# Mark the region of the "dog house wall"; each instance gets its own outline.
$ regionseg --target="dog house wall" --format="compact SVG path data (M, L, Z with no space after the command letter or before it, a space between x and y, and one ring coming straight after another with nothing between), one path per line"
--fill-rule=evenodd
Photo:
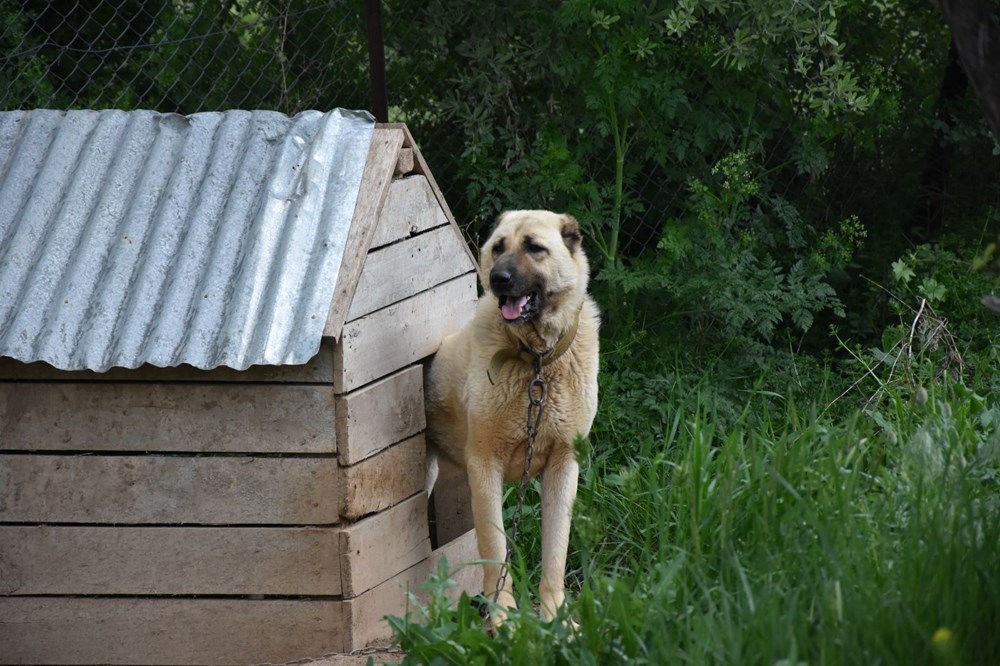
M355 649L390 637L383 615L405 612L405 589L417 590L443 555L454 565L476 558L463 494L449 487L456 510L438 509L440 547L432 551L424 483L422 359L433 353L443 337L470 315L476 298L476 268L438 189L405 126L379 125L374 129L345 252L319 353L304 364L199 370L190 366L74 371L0 357L0 655L5 664L194 664L282 662ZM474 591L479 577L469 568L459 571L460 590Z

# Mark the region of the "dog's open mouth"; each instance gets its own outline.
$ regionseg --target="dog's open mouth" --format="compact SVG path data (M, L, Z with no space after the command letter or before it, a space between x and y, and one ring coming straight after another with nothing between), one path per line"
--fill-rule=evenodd
M538 292L530 292L532 293L517 297L510 295L502 295L498 296L501 313L504 320L509 323L523 322L532 318L538 311Z

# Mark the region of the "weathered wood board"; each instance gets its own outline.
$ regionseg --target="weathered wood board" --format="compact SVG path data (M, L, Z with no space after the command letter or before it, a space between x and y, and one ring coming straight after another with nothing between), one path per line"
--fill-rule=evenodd
M394 180L390 186L382 211L379 222L371 241L371 249L378 248L432 228L448 224L448 219L441 208L429 182L423 175L415 175Z
M452 590L456 596L463 590L478 590L481 582L481 568L466 564L478 558L474 533L470 531L425 559L352 600L109 598L0 597L0 653L4 664L215 664L284 663L334 652L346 652L392 638L384 616L405 614L408 590L424 598L421 583L436 571L440 558L447 557L450 574L460 585Z
M87 526L6 526L0 526L0 595L338 595L342 594L340 562L340 529L333 528L145 527Z
M268 384L264 385L188 384L50 383L0 383L0 450L51 451L81 451L285 453L335 454L334 393L329 386Z
M414 148L414 173L423 175L427 181L440 209L444 214L458 235L463 235L461 230L450 210L443 194L408 128L404 123L390 123L383 126L389 129L397 129L403 133L404 139L404 145ZM470 248L466 248L466 254L470 266L474 267L478 265L477 257Z
M0 522L45 523L172 524L237 525L324 525L337 523L343 488L336 458L271 458L236 456L116 456L0 455Z
M416 364L388 377L336 399L336 437L340 444L338 448L339 458L342 465L352 465L426 428L423 394L423 380L422 367Z
M414 152L412 148L408 147L402 147L399 152L396 165L394 171L394 176L400 176L408 174L413 171L415 164Z
M144 665L288 663L303 658L345 651L350 642L351 625L344 613L344 602L335 600L112 598L0 597L0 661L5 664L115 664Z
M395 129L376 128L373 132L364 174L338 275L333 298L324 328L324 336L339 338L350 305L355 295L357 280L363 265L382 208L388 193L400 149L405 138L404 133Z
M44 362L24 363L5 357L0 357L0 383L7 380L22 381L27 380L60 381L115 382L267 382L333 384L333 349L336 341L324 337L317 355L303 365L265 366L254 366L242 371L222 366L209 370L202 370L189 365L184 365L174 368L163 368L150 365L145 365L135 369L112 368L102 373L87 371L61 371Z
M434 551L431 556L354 599L345 602L345 619L353 628L348 649L355 650L377 643L385 643L392 639L392 633L384 618L388 615L403 616L408 608L407 592L412 592L422 599L426 599L426 593L421 584L435 573L441 558L447 558L449 577L460 584L450 590L450 596L456 600L463 591L476 593L482 588L482 568L470 563L478 561L478 550L474 532L470 531L450 543Z
M477 297L476 274L471 272L425 292L346 324L340 342L334 352L336 393L347 392L393 372L435 352L444 336L460 327L471 315Z
M432 537L435 544L446 544L473 528L470 491L466 471L443 456L439 457L439 475L431 497L433 508L433 521L431 525Z
M427 528L427 495L422 492L391 508L345 527L341 532L340 552L342 560L343 582L343 595L348 598L357 596L426 558L432 553Z
M425 446L424 434L420 433L387 449L376 456L370 457L351 467L342 468L343 480L338 482L343 488L344 498L340 513L342 517L352 520L384 510L417 493L422 490L426 471Z
M369 253L366 259L364 270L360 277L357 291L348 313L348 321L353 320L469 272L469 266L464 260L464 241L456 235L449 224Z

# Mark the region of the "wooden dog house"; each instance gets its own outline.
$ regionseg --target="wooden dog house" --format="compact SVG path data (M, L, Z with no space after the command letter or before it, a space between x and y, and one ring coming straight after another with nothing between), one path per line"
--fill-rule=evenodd
M344 112L289 117L247 112L178 116L143 113L30 111L0 114L0 660L14 664L221 664L280 663L352 650L390 638L383 616L406 611L405 590L417 591L442 555L455 566L477 556L465 498L451 486L448 506L437 506L437 528L428 521L424 463L423 360L470 315L477 296L475 262L407 128L360 119L345 144L334 134ZM224 181L214 204L204 194L183 205L177 199L214 181ZM212 245L196 271L182 266L184 253L201 251ZM460 589L475 590L479 573L457 568ZM158 291L145 286L139 276L157 262ZM334 184L346 215L331 213ZM25 145L33 131L44 158ZM228 224L249 225L241 241ZM322 254L339 242L339 260ZM211 275L222 264L233 272ZM82 368L78 359L100 359Z

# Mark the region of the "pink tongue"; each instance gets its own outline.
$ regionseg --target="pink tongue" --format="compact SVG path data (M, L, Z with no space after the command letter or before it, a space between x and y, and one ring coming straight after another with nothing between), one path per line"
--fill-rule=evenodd
M514 303L509 297L501 307L502 315L506 320L516 320L520 315L522 309L528 300L528 296L522 296Z

